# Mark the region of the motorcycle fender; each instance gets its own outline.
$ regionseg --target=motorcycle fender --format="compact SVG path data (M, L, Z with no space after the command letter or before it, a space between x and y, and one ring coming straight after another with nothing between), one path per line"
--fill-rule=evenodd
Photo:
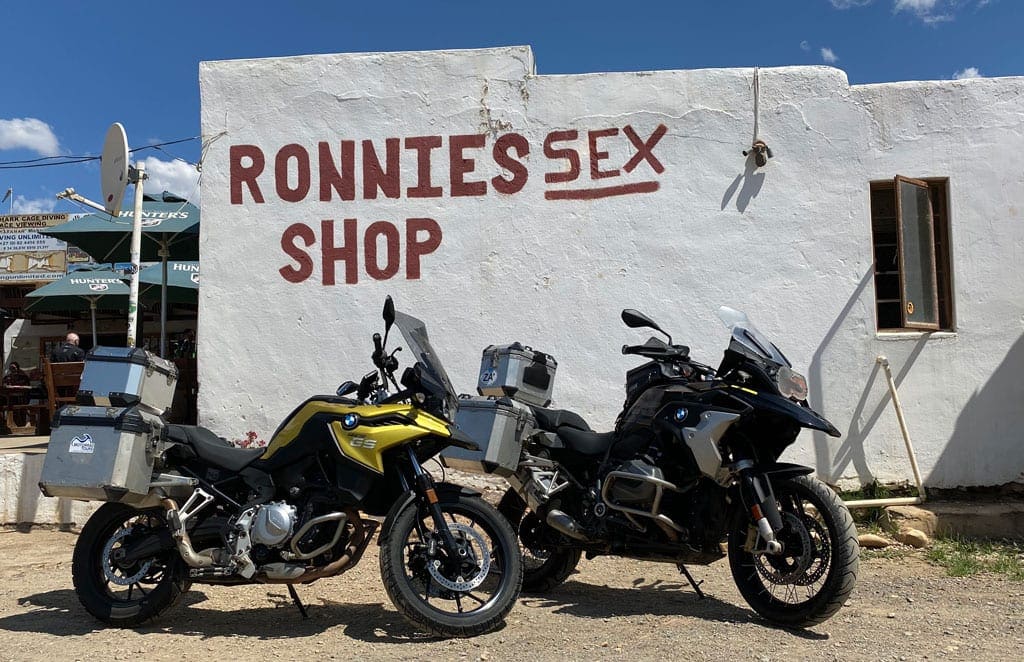
M808 407L799 404L781 396L770 393L760 392L748 392L740 389L736 389L729 394L753 407L770 411L793 419L802 427L823 431L832 437L840 437L841 433L827 420Z
M396 500L385 517L378 538L378 546L389 537L395 520L400 512L418 498L414 490L409 490ZM440 503L456 501L460 496L473 497L479 497L481 493L459 485L450 483L439 483L434 486Z
M806 466L790 463L774 463L772 464L759 466L754 469L755 473L767 476L770 479L785 479L799 476L812 474L814 469Z

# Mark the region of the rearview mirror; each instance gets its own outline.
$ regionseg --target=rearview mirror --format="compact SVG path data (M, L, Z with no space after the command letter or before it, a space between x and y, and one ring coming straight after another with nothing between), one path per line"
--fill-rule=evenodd
M659 325L653 320L644 314L634 309L624 309L621 314L622 321L630 328L651 328L665 335L668 339L668 343L671 344L671 337L668 333L661 329Z
M621 314L622 321L630 328L641 328L645 327L660 330L656 322L642 313L634 309L624 309Z

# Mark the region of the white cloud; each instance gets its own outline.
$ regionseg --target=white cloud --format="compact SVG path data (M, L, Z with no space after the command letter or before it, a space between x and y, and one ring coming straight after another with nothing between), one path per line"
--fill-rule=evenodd
M800 47L802 51L808 52L811 50L811 46L807 40L804 40L800 42Z
M56 197L32 199L28 199L22 195L14 195L13 213L18 214L33 214L48 213L53 211L56 205L57 201Z
M978 78L982 77L977 67L968 67L953 74L953 78L958 80Z
M59 141L48 124L36 118L15 118L10 120L0 119L0 150L7 149L26 149L37 153L42 156L56 156L60 154Z
M156 194L166 191L187 199L194 204L198 204L199 193L198 184L199 174L194 166L183 161L177 160L164 161L156 157L150 156L143 160L148 178L144 184L144 190Z
M954 12L964 4L963 0L894 0L893 13L905 12L912 13L928 25L936 25L940 23L954 21ZM938 11L945 8L945 11Z
M840 59L836 56L832 49L826 47L822 47L820 51L821 56L824 62L831 64L836 62Z
M931 13L939 0L895 0L894 7L894 12L906 11L910 11L919 15Z

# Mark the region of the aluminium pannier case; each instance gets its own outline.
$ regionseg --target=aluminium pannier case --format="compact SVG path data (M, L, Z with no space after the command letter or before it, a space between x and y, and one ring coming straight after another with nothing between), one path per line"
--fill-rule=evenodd
M78 404L86 406L126 407L137 406L162 416L172 405L178 371L173 362L163 359L141 348L96 347L87 354L77 397Z
M159 449L163 423L159 417L138 408L92 407L70 405L62 408L55 416L39 484L41 491L47 496L87 500L114 501L132 504L141 502L148 494L155 458Z
M506 396L529 405L547 407L550 403L557 363L553 357L518 343L507 345L491 345L483 350L477 388L479 394L485 396Z
M495 473L508 476L515 473L519 463L523 440L535 429L535 421L529 409L507 398L477 397L462 395L459 400L459 405L455 420L456 427L475 441L480 447L480 451L472 451L451 446L444 449L441 454L447 465L453 468L474 473Z

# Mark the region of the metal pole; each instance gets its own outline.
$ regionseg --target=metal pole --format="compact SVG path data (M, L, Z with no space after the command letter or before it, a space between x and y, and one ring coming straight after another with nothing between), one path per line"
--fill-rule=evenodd
M168 261L169 251L166 244L161 244L160 255L162 259L161 309L160 357L167 358L166 324L167 324L167 304L168 282Z
M878 356L876 362L883 367L887 378L888 386L908 455L918 491L918 497L889 498L849 501L844 503L848 508L871 507L877 507L895 505L916 505L926 502L926 493L919 470L901 405L888 359L884 356Z
M134 216L130 252L131 274L128 313L127 347L135 347L138 313L139 280L141 248L141 229L143 198L143 182L146 177L144 163L139 161L133 171L135 187Z
M908 430L892 373L888 359L884 356L878 356L877 361L883 368L886 374L887 380L899 424L920 496L924 499L925 493L923 483L916 460L916 456L911 442Z
M92 327L92 335L93 347L94 349L97 345L96 314L97 305L95 298L90 298L90 307Z

